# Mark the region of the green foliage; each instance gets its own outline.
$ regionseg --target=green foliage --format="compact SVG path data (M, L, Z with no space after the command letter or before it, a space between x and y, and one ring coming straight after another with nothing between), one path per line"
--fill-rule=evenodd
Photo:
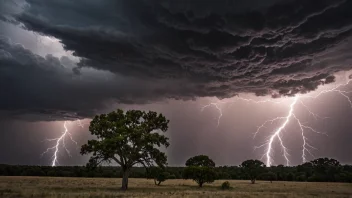
M312 165L313 170L314 174L312 178L309 180L324 181L334 182L337 180L336 177L339 177L339 173L343 170L343 168L337 160L328 158L319 158L310 162Z
M297 173L295 180L296 181L307 181L306 175L301 173Z
M288 173L286 179L288 181L293 181L294 179L294 174L292 173Z
M128 179L130 170L133 165L140 164L147 168L151 167L154 163L161 167L166 165L167 158L165 154L158 149L162 146L168 147L169 145L168 138L161 134L157 133L157 131L167 132L169 122L162 114L158 114L155 112L146 112L138 110L130 110L125 112L119 109L108 114L102 114L94 117L90 124L89 129L92 135L95 135L97 139L89 140L88 143L81 147L81 154L91 154L91 156L87 167L95 167L104 162L109 162L114 161L122 167L123 176L122 189L126 190L128 186Z
M230 183L227 181L226 181L222 183L221 188L223 190L227 190L231 188Z
M352 182L352 172L343 171L340 173L335 175L335 179L340 182Z
M158 186L162 183L160 182L163 182L170 178L170 173L167 172L163 169L159 167L152 167L151 170L151 174L154 180L155 185L159 185Z
M199 155L191 158L186 161L186 166L187 166L184 170L183 175L184 179L192 179L200 186L198 187L202 187L204 183L213 183L217 176L214 168L216 163L207 156L203 155Z
M313 164L309 162L307 162L305 163L297 166L297 172L299 172L305 175L306 178L308 178L312 176L313 174Z
M184 168L184 173L183 175L184 179L192 179L200 186L198 187L202 187L204 183L211 183L215 181L216 175L214 168L210 167L191 166Z
M208 157L208 156L203 155L200 155L193 157L187 160L186 162L186 166L193 166L210 167L215 167L215 162Z
M247 160L243 162L242 161L241 167L242 167L244 172L248 175L250 179L252 184L254 184L258 176L265 171L265 167L264 163L258 160Z

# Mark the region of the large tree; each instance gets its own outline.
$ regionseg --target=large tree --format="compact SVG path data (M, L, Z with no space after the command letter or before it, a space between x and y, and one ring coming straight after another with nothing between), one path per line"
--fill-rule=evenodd
M92 135L96 135L96 139L90 140L86 144L81 147L81 154L92 154L87 166L95 167L103 162L115 162L121 166L123 174L121 190L127 190L128 186L128 179L131 167L137 164L140 164L147 168L156 165L163 168L167 161L167 156L158 149L162 146L168 147L169 145L168 138L159 133L161 132L167 132L169 121L162 114L158 114L155 112L146 112L138 110L130 110L125 112L122 110L118 110L107 114L96 115L92 121L91 121L89 129Z
M202 187L204 183L209 183L214 182L214 181L216 177L216 173L214 169L215 167L215 162L208 157L209 156L202 155L198 155L187 160L186 163L186 167L183 174L184 179L192 179L196 182L198 183L199 187Z
M254 184L258 176L265 171L265 165L262 161L256 160L247 160L243 162L242 162L241 166L246 174L247 174L250 179L252 184Z

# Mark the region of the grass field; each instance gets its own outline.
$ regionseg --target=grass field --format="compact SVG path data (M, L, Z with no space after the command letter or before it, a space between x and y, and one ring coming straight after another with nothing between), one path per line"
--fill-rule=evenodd
M158 197L243 197L245 198L258 197L270 198L277 197L283 198L288 197L302 198L311 197L345 197L352 198L352 184L342 183L319 183L297 182L269 182L259 181L253 185L246 181L229 180L233 188L229 190L221 190L219 187L223 181L219 180L211 184L206 185L202 188L198 188L195 183L190 180L169 180L165 182L160 186L155 186L153 180L139 179L129 179L129 190L126 192L121 192L119 188L121 184L121 179L93 178L64 178L42 177L0 177L0 197L5 198L10 197L14 198L21 197L29 197L40 198L47 197L51 198L82 197Z

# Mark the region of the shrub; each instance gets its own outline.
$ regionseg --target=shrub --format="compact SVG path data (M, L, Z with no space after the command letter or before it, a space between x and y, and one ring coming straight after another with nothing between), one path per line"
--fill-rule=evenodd
M227 190L231 188L230 183L227 181L226 181L222 183L221 188L223 190Z

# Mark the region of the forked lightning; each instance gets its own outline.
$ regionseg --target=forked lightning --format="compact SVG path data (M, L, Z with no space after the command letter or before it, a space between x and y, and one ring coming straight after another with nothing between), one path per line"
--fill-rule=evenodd
M68 136L70 140L77 145L79 144L73 139L72 135L69 131L67 127L67 121L64 121L64 122L63 126L64 130L61 135L57 138L51 139L46 139L46 141L53 142L55 142L55 146L49 148L48 147L46 151L41 154L42 156L52 151L53 152L51 166L53 167L59 164L58 156L60 148L62 147L71 158L71 155L69 149L66 147L65 140ZM82 127L83 129L83 125L79 119L78 121L78 126Z
M336 93L344 97L349 103L352 109L352 101L348 94L352 92L352 91L344 91L339 89L349 84L352 80L350 78L345 84L341 84L337 85L331 89L325 90L319 92L315 95L297 95L293 97L287 99L292 101L289 106L289 110L286 116L282 117L278 117L265 121L262 125L258 127L254 134L253 139L267 124L271 124L275 122L281 121L279 127L270 134L267 141L263 144L254 148L256 149L265 148L265 152L261 159L265 158L267 167L274 164L273 155L274 151L273 146L275 140L278 140L283 152L283 156L286 162L286 165L289 166L290 164L288 149L285 145L281 137L283 133L287 127L288 123L293 122L297 123L299 127L300 131L299 131L302 138L302 162L307 162L307 154L308 154L314 157L311 150L316 148L311 145L310 146L307 136L304 134L309 131L312 132L326 135L325 133L318 131L311 127L307 125L303 124L299 118L295 114L295 108L300 105L307 110L309 114L313 116L316 119L324 119L327 117L322 117L315 113L311 111L308 107L303 101L303 99L316 99L322 95L328 93ZM201 108L202 112L206 108L213 106L219 111L219 115L217 121L218 127L222 116L223 116L222 109L220 108L220 104L225 104L230 102L219 101L217 102L213 102L206 105ZM257 103L265 103L269 102L276 103L281 103L274 99L270 99L258 101L253 100L240 97L236 99L259 104Z

